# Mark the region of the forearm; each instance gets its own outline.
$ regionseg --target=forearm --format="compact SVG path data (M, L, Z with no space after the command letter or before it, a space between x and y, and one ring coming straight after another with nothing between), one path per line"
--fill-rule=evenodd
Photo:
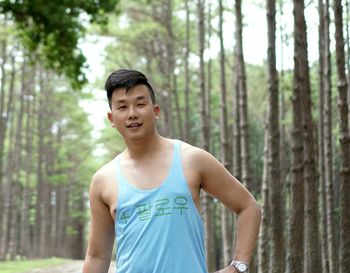
M238 216L237 223L237 232L236 247L234 255L234 260L242 261L249 264L252 258L252 257L257 239L260 225L261 215L261 210L257 204L253 204L240 212Z
M110 263L110 259L101 258L92 256L90 255L86 255L83 268L83 273L107 273L109 269Z

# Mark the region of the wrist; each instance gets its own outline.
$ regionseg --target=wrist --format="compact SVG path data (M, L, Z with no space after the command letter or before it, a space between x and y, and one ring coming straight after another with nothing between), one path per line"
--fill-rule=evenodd
M234 268L231 264L229 267L229 272L232 273L239 273L236 268Z
M243 261L237 260L233 260L230 265L234 270L233 272L242 273L248 273L249 271L249 267L248 269L249 264Z

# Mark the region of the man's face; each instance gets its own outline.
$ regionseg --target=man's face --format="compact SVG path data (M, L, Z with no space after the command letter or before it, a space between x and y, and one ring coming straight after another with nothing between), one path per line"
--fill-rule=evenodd
M139 140L155 133L155 125L160 113L160 109L158 105L153 105L148 89L145 85L140 84L130 88L127 93L125 88L118 89L114 90L111 101L112 109L108 114L108 118L114 128L115 126L125 140Z

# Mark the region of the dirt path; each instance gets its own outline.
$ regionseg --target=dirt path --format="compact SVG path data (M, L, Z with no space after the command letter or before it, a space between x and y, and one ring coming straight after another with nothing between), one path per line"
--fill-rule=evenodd
M75 262L70 262L66 264L43 269L38 269L25 272L26 273L82 273L83 261L73 261ZM111 265L108 273L115 273L115 265L113 262Z

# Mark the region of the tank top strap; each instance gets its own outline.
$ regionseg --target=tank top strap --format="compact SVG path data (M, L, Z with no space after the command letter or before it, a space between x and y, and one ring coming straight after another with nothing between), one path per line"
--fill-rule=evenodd
M118 181L121 179L122 179L120 164L120 154L118 154L115 158L115 160L116 174Z
M184 178L183 173L181 155L181 141L177 139L175 139L174 142L174 162L173 166L174 166L173 172L175 172L177 177L179 177Z
M121 168L120 164L121 154L118 154L115 158L116 175L118 184L119 193L120 193L122 189L124 184L126 183L123 174L122 176Z

